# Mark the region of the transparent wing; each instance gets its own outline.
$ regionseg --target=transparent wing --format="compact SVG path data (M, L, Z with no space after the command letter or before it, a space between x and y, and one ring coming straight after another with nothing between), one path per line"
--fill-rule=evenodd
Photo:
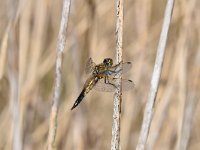
M85 72L87 74L91 73L94 69L96 65L93 61L92 58L89 58L87 62L86 61Z
M95 90L106 92L114 92L116 89L116 80L118 79L109 79L109 83L105 83L104 79L100 79L94 87ZM122 79L122 91L127 91L133 88L134 86L134 85L133 81L125 79Z
M126 63L122 63L122 68L119 67L121 67L120 64L120 63L116 65L109 68L109 70L111 73L109 74L115 75L121 71L123 72L121 73L125 73L129 71L132 67L132 63L130 62L124 62Z

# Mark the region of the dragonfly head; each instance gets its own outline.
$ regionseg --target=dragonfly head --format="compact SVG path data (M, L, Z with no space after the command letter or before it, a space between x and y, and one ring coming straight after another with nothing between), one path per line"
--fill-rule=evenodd
M112 66L113 64L113 60L111 58L108 58L104 59L103 63L107 66Z

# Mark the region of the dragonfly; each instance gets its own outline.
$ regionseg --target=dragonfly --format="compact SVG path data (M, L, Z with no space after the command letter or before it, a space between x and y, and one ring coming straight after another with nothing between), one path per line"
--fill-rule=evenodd
M71 109L72 110L79 105L85 96L93 89L94 89L98 91L108 92L112 92L116 91L118 78L115 78L116 75L121 72L121 73L125 73L130 70L132 66L131 62L126 62L113 65L113 60L110 58L105 58L101 64L96 65L92 59L93 58L89 58L86 64L85 68L85 72L86 74L90 74L89 78L86 81L81 92ZM132 80L122 79L121 80L122 91L127 91L133 88L134 86L134 84Z

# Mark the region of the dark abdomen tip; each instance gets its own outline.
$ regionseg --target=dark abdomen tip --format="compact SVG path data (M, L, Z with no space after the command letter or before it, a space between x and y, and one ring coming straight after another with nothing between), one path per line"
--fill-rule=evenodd
M71 109L72 110L79 105L79 104L83 99L85 95L85 91L84 88L75 102Z

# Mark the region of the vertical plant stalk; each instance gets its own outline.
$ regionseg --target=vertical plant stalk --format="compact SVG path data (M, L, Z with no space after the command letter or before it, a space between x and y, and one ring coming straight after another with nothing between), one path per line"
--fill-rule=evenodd
M144 149L147 139L153 115L153 111L156 98L157 94L160 77L163 63L165 51L166 44L168 33L172 15L174 3L174 0L168 0L165 12L163 24L161 33L159 43L157 50L157 54L152 77L151 82L151 86L147 102L145 109L144 115L141 132L140 133L139 140L137 145L136 150L144 150Z
M12 117L12 129L11 133L12 139L12 149L18 150L22 150L23 148L23 128L21 120L22 120L20 111L21 107L21 100L19 94L19 51L18 38L16 38L20 35L18 33L19 25L18 23L19 19L20 11L22 7L19 2L11 1L9 1L9 6L11 6L9 10L11 13L8 24L4 39L5 40L2 46L2 48L8 49L5 55L8 59L7 62L5 61L7 60L3 60L5 64L6 63L8 63L8 76L10 87L10 110Z
M4 74L5 74L5 69L7 57L7 52L8 54L7 50L8 44L8 35L10 28L10 23L7 27L6 32L5 32L1 43L0 50L0 80L2 79Z
M120 148L120 126L121 108L122 95L121 82L121 73L120 73L115 77L120 78L120 79L119 83L114 95L114 99L113 114L112 134L111 149L112 150L119 150ZM116 15L117 19L116 24L116 39L117 37L116 44L116 57L117 63L120 63L122 60L122 48L123 30L123 0L116 0Z
M180 140L177 150L187 150L188 148L189 143L191 135L192 128L194 123L194 114L197 108L198 103L199 99L199 92L197 92L200 87L200 85L198 82L200 74L200 66L199 68L200 62L198 62L200 57L200 46L199 48L198 47L199 51L197 49L196 58L192 66L193 66L193 70L191 74L193 75L192 81L189 83L192 85L188 86L192 88L190 89L189 89L187 94L187 98L185 102L184 112L182 124Z
M56 61L55 76L54 90L52 104L51 112L50 117L49 127L48 142L48 150L52 150L55 139L57 127L57 117L59 102L61 91L61 77L62 73L61 71L62 67L62 63L63 53L66 41L66 34L68 22L69 15L70 9L70 5L71 1L69 0L64 0L63 2L63 6L61 22L60 27L58 38L56 51L57 51Z
M9 43L8 52L8 76L10 87L10 94L9 92L10 98L10 110L12 117L12 129L11 133L12 137L12 149L17 150L22 150L23 144L22 129L22 125L20 119L20 106L21 102L19 96L19 58L18 56L19 52L19 48L17 44L17 38L16 38L18 35L16 31L17 31L18 27L15 23L9 30L10 30L8 34L8 45Z

